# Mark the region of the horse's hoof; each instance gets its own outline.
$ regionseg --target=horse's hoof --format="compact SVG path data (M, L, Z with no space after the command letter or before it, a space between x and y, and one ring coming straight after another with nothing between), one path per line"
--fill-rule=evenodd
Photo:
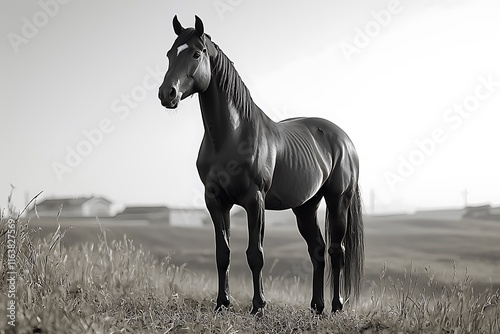
M266 307L266 303L264 300L261 305L253 305L253 306L250 313L252 314L250 315L261 316L262 316L264 311L265 305Z
M249 313L252 315L257 318L259 318L263 317L264 313L264 308L252 308L251 312Z
M315 304L311 304L311 312L316 315L321 315L324 309L324 304L322 303L313 303Z
M320 308L311 308L310 310L313 315L321 315L323 312L324 308L318 309Z
M230 304L228 303L226 304L217 304L217 305L214 310L215 313L221 313L225 311L229 310L230 306Z
M343 305L341 301L334 301L332 304L332 314L335 313L342 311L343 307Z

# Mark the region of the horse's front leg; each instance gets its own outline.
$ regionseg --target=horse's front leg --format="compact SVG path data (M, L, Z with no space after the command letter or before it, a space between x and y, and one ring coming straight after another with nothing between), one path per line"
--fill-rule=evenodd
M230 217L229 213L232 205L225 203L223 199L215 197L212 193L207 193L205 197L207 207L211 216L214 225L216 249L216 261L218 276L218 294L215 311L219 311L222 306L229 307L229 275L230 253L229 241L230 235Z
M251 313L255 314L266 305L263 291L262 274L262 270L264 263L263 245L264 229L264 214L265 210L264 197L264 192L257 190L249 195L244 204L248 219L248 247L246 251L247 259L252 275L254 293L252 301L252 308Z

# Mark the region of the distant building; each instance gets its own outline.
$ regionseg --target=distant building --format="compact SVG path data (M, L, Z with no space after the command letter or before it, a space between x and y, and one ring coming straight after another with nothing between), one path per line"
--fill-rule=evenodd
M489 219L491 216L491 206L489 205L484 205L480 206L469 206L464 209L464 212L463 217L468 218Z
M417 211L412 215L416 218L424 219L443 220L458 220L465 216L465 209L431 209L427 210L421 210Z
M116 216L116 219L124 220L147 221L157 224L166 224L174 226L201 226L210 223L210 219L206 209L188 208L172 208L164 206L128 206L121 213Z
M136 221L144 223L163 224L191 227L200 226L211 224L211 220L207 210L196 208L173 208L165 206L128 206L120 213L116 215L114 219L121 221ZM61 217L81 218L90 217L112 217L111 208L113 202L101 197L84 197L80 198L56 198L46 199L41 202L36 204L36 213L34 207L29 214L32 217L37 215L43 217Z
M118 214L115 218L122 220L145 220L156 223L163 223L168 224L169 216L169 209L165 206L129 206L124 209L124 211Z
M267 210L265 212L265 222L266 226L296 226L296 218L292 211L293 210L283 210L279 211ZM248 223L247 222L247 216L246 211L238 208L236 212L231 215L231 226L241 226L246 227ZM324 217L326 213L322 210L319 210L318 217Z
M500 207L491 207L490 210L490 216L491 220L500 221Z
M207 225L211 224L211 219L207 210L206 209L192 208L170 208L169 219L169 224L175 226L181 226L190 227Z
M85 197L83 198L58 198L48 199L36 204L36 214L34 207L31 211L31 217L37 214L41 217L55 217L59 214L62 217L111 217L111 207L112 203L107 199L100 197Z

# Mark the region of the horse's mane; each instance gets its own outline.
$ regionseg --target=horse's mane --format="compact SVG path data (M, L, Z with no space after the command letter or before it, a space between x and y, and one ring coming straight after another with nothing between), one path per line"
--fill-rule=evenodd
M248 89L243 82L232 62L214 42L212 43L217 51L217 54L212 59L213 70L219 79L219 87L228 97L240 114L240 116L244 119L252 121L255 115L252 111L253 100Z

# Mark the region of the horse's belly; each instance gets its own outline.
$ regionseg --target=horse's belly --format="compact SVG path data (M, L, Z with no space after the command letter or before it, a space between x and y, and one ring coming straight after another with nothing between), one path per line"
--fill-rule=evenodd
M270 209L279 210L298 207L306 202L316 194L322 186L328 177L331 170L331 158L326 150L321 148L325 144L319 142L314 138L309 129L301 126L296 129L293 128L284 133L281 146L276 157L276 163L273 172L271 187L266 196L266 208Z
M278 165L275 170L271 187L267 193L266 198L266 209L275 210L282 210L297 207L306 202L318 192L324 181L324 176L320 168L316 167L316 168L307 169L307 172L285 168L280 169Z

